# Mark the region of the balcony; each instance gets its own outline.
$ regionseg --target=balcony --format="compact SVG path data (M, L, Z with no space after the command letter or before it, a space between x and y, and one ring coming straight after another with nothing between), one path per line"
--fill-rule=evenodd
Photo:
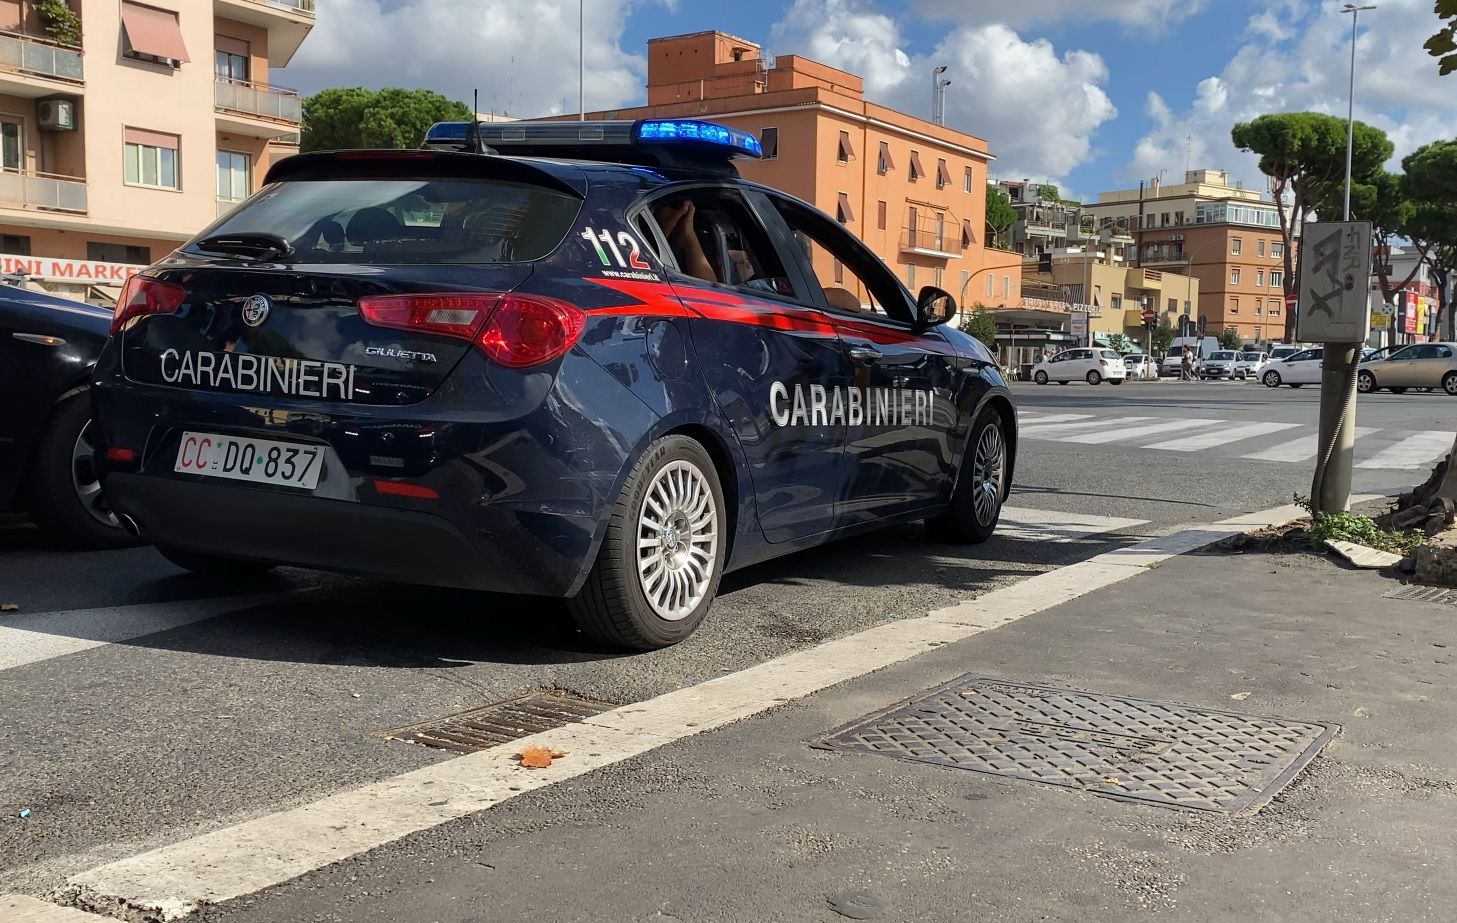
M60 92L76 92L84 83L81 49L56 43L37 37L10 32L0 32L0 92L10 95L34 98Z
M215 110L220 129L232 134L267 139L279 138L297 133L301 116L301 100L296 92L282 88L219 77L215 79Z
M316 0L214 0L213 8L216 14L231 20L245 23L266 29L268 34L268 55L270 67L281 68L287 65L314 25Z
M949 226L939 235L933 230L919 230L911 228L905 229L900 238L900 252L943 259L956 259L962 255L960 249L954 249L959 242L956 236L961 232Z
M1132 268L1127 271L1126 288L1156 291L1161 290L1162 286L1163 273L1156 270L1139 268Z
M0 208L14 208L84 214L87 210L87 182L82 178L30 172L6 170L0 173Z

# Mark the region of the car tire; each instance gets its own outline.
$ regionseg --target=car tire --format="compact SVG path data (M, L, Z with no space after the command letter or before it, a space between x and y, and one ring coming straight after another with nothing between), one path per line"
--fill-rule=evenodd
M1378 390L1374 376L1370 371L1362 371L1358 373L1357 384L1357 392L1366 394L1372 393Z
M1452 396L1457 396L1457 371L1450 371L1443 376L1441 382L1442 388L1447 395Z
M634 465L612 509L602 544L584 586L568 603L580 631L603 644L640 650L661 649L683 640L701 623L714 600L724 566L727 544L727 509L714 462L700 443L683 435L670 435L653 443ZM656 547L639 546L656 539Z
M28 512L44 535L54 543L70 548L95 550L133 546L141 542L125 530L106 504L91 456L91 406L89 389L83 388L65 397L54 409L42 432L31 460L25 502Z
M1270 388L1278 388L1282 383L1278 372L1272 370L1264 373L1261 380L1264 385Z
M178 567L192 573L220 580L232 581L264 574L275 567L274 563L234 558L190 551L159 545L156 550L167 560Z
M1066 385L1069 383L1068 380L1063 379L1065 380L1059 380L1057 383L1060 385Z
M1294 389L1298 389L1302 387L1304 383L1293 383L1288 386Z
M1406 387L1393 387L1389 389L1392 393L1397 394L1403 394L1409 389Z
M1048 376L1046 372L1040 370L1035 372L1033 378L1034 382L1039 385L1044 385L1048 384Z
M1123 384L1125 379L1108 379L1108 383L1115 386Z
M1097 386L1102 382L1103 378L1100 373L1095 370L1092 370L1087 373L1086 378L1087 383L1092 386Z
M994 533L1007 492L1008 450L1005 425L1000 413L995 407L986 407L977 417L973 424L957 481L949 506L943 513L925 522L932 539L949 543L972 544L985 542Z

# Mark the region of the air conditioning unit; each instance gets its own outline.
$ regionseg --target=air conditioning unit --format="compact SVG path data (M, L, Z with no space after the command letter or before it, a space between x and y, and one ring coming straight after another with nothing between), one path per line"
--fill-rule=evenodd
M44 99L37 102L37 118L39 127L43 130L50 131L72 131L76 130L75 101L71 99Z

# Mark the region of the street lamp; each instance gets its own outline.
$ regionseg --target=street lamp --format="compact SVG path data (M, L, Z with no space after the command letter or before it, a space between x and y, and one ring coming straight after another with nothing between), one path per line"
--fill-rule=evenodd
M585 0L579 0L579 121L585 121L584 82L585 6Z
M944 102L945 87L949 86L951 82L941 76L949 69L945 65L935 67L932 72L933 80L933 97L932 120L934 124L945 125Z
M1348 136L1347 141L1343 220L1349 222L1352 179L1355 69L1358 18L1361 11L1368 11L1376 9L1375 5L1356 6L1352 3L1346 3L1341 10L1341 14L1352 14L1350 82L1348 105Z

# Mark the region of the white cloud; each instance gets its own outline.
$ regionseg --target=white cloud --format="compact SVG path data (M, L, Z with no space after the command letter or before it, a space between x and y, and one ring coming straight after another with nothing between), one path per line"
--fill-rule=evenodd
M469 104L472 88L479 88L481 109L531 115L575 111L577 98L578 3L574 0L532 0L530 15L523 15L520 0L329 0L290 66L277 79L308 93L329 86L396 86L429 88ZM645 74L645 58L621 49L623 23L632 7L642 5L642 0L594 0L586 5L586 103L589 109L609 108L642 100Z
M1083 51L1058 52L1047 40L1025 41L1012 29L1002 25L961 26L951 30L930 54L908 54L898 23L863 0L798 0L774 31L775 45L864 76L867 98L925 118L930 113L930 68L945 64L948 68L947 124L987 140L998 161L993 168L997 175L1057 179L1093 156L1093 134L1117 112L1103 89L1109 74L1100 56Z
M1191 104L1179 111L1171 111L1162 98L1146 109L1155 126L1139 140L1125 174L1126 179L1150 178L1163 169L1178 177L1186 165L1186 145L1192 146L1192 167L1225 168L1248 184L1263 185L1254 156L1237 152L1229 138L1232 125L1267 113L1310 110L1345 116L1348 106L1350 17L1337 14L1335 3L1312 0L1274 0L1248 23L1244 43L1219 74L1200 77ZM1451 105L1452 87L1438 78L1435 63L1420 46L1435 29L1429 0L1382 0L1377 10L1362 14L1358 50L1355 118L1386 130L1397 148L1392 169L1407 152L1434 139L1457 135L1457 118Z
M1136 27L1162 29L1202 11L1208 0L1012 0L909 0L909 7L918 14L929 18L965 22L969 24L1002 23L1016 25L1062 21L1085 22L1096 20L1113 21Z

